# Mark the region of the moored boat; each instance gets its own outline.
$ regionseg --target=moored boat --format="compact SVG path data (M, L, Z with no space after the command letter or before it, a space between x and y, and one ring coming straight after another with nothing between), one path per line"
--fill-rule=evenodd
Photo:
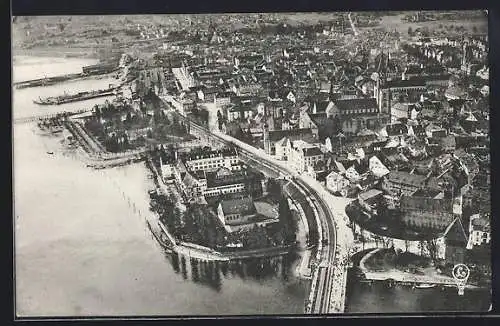
M119 91L117 87L110 87L112 88L93 91L89 91L81 92L74 94L66 94L59 96L43 98L38 98L40 99L33 100L34 103L40 105L58 105L78 101L82 101L99 97L115 95Z

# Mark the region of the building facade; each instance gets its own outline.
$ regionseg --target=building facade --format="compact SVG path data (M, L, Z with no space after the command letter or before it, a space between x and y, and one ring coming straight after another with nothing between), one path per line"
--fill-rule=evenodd
M384 189L391 194L396 195L404 195L408 196L412 194L419 189L423 188L425 184L426 178L425 176L417 175L402 171L392 171L385 176L382 184Z
M444 231L453 221L455 217L453 210L453 202L451 199L443 198L439 199L428 197L406 196L402 196L400 200L400 209L402 212L402 220L405 225L418 229L428 229Z
M226 150L204 152L202 153L192 153L186 156L183 160L186 166L189 171L213 171L217 170L222 167L226 168L230 170L238 170L242 167L239 164L240 161L237 154L236 150L232 149Z

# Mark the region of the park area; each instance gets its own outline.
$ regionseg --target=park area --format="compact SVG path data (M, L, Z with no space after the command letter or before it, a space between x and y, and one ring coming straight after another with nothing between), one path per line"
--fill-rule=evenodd
M404 272L409 272L421 275L426 274L425 271L429 269L435 270L432 267L430 258L420 256L407 252L397 253L391 249L381 249L383 250L377 251L367 258L364 262L366 268L372 271L380 272L393 270L394 269Z

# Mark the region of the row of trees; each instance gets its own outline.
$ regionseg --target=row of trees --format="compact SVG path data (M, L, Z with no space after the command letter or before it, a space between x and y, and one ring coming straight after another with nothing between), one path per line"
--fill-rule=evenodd
M292 214L287 198L283 194L280 199L279 204L278 214L280 230L282 230L283 239L286 244L291 244L295 243L297 230L297 224L296 220Z
M221 249L226 248L229 243L241 243L245 249L256 249L265 248L287 244L294 244L296 236L297 225L285 197L280 201L279 210L279 223L268 226L260 226L256 225L250 229L232 233L228 233L221 225L217 224L215 215L206 205L194 204L189 206L184 214L176 207L174 199L163 195L157 195L153 194L151 201L151 210L158 213L161 221L176 239L208 247Z
M195 106L191 111L191 116L198 122L202 124L208 124L209 118L209 114L207 110L203 109L199 109L199 108ZM219 127L220 130L221 126L221 124ZM219 110L218 114L218 116L220 112Z
M104 141L104 145L107 151L116 153L128 150L132 148L131 143L130 145L129 140L127 135L128 134L124 133L118 137L116 133L113 133L110 137L106 137Z
M253 145L254 141L253 135L252 134L249 127L246 131L243 131L239 125L237 126L235 126L235 130L234 131L233 136L239 140L251 145Z
M161 222L165 225L171 234L175 237L179 236L182 232L182 213L179 208L175 206L175 199L169 196L163 195L159 195L154 192L151 196L150 210L158 214Z

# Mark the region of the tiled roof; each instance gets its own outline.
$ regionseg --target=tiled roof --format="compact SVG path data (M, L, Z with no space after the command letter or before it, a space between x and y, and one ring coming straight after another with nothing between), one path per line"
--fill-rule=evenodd
M388 180L394 183L398 183L403 184L419 187L423 186L425 182L425 176L418 175L407 173L409 172L395 171L391 171L387 176Z
M287 137L292 140L299 140L299 139L303 140L307 142L314 142L315 138L310 128L303 128L299 129L279 130L275 130L269 131L269 139L271 142L275 142L280 140L284 137Z
M376 101L374 98L358 98L354 99L350 99L336 100L335 103L339 110L343 111L346 110L363 109L367 109L378 108Z
M478 217L473 219L472 220L472 225L474 228L474 230L480 230L484 232L489 232L490 230L490 222L489 217L482 215Z
M323 154L319 148L317 147L310 147L308 148L303 148L304 157L305 156L316 156L321 155Z
M456 136L451 135L441 138L441 144L443 147L450 146L456 146L456 142L455 137Z
M415 79L401 80L392 80L387 82L383 88L395 88L416 87L425 87L425 81L419 79L413 78Z
M330 102L331 101L319 101L315 103L316 107L316 112L318 113L325 112ZM311 110L312 112L312 108L311 106Z
M466 230L463 228L462 223L458 222L458 218L453 220L445 232L445 240L448 245L449 243L456 244L462 244L464 248L466 243L467 243L468 239L466 235Z
M184 182L185 186L189 188L190 187L197 186L198 184L198 183L195 177L190 174L191 173L186 173L183 179L183 184Z
M408 132L408 129L406 125L402 124L391 124L386 126L386 129L388 136L400 135L409 133Z

